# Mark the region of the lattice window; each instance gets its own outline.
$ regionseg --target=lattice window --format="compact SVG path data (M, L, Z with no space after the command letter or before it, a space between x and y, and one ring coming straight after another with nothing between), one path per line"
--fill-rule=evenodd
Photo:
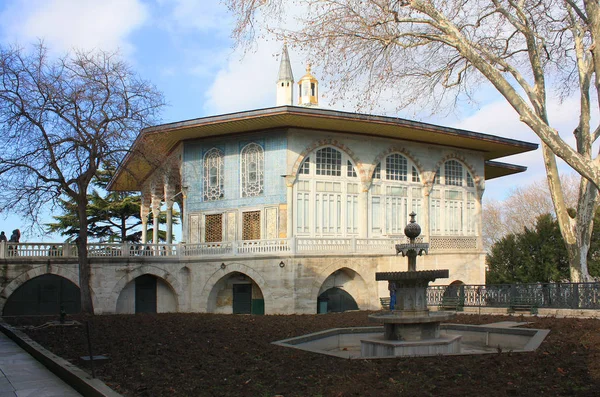
M223 225L222 214L213 214L205 216L205 242L221 242L223 239Z
M242 193L242 197L252 197L262 195L264 188L264 150L259 144L251 143L245 147L241 152L241 171L242 185L241 189Z
M373 175L372 179L381 179L381 163L378 163L373 172Z
M310 157L307 157L301 165L299 169L298 174L304 175L308 175L310 172Z
M216 148L213 148L206 153L204 157L204 190L203 195L204 201L213 201L218 200L224 197L224 155L222 151Z
M350 177L357 177L357 174L355 169L351 161L349 159L347 162L347 176Z
M316 175L337 176L341 176L341 164L342 156L341 152L329 147L321 149L316 152Z
M412 170L412 182L420 182L420 176L418 170L413 165Z
M407 160L405 157L398 154L391 154L386 159L386 179L389 180L403 181L407 181L408 165Z
M462 186L463 184L463 169L462 164L455 160L450 160L445 163L444 172L445 170L445 185Z
M261 238L260 211L253 211L249 212L243 212L242 237L243 240L258 240Z

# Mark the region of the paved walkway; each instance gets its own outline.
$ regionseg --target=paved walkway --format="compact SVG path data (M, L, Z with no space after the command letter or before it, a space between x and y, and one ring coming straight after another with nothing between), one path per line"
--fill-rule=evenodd
M46 368L0 331L0 397L73 397L81 395Z

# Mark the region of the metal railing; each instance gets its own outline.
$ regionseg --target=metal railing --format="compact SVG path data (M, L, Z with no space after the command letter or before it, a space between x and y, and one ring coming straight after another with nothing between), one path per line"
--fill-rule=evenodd
M350 253L396 255L395 244L408 242L407 238L362 238L350 237L346 238L326 237L295 237L287 238L256 240L240 240L234 241L186 244L182 244L88 243L88 258L113 257L152 256L187 257L235 255L239 254L248 255L297 254L323 254ZM46 258L57 257L72 258L77 257L77 245L68 243L23 243L1 242L0 247L0 258L16 258L20 257L37 258ZM458 249L462 251L478 251L477 238L456 236L445 237L431 236L431 243L438 249L430 249L430 252L442 252L449 249ZM442 239L445 244L439 244Z
M475 285L463 285L429 286L427 292L428 305L437 306L441 304L444 298L459 298L459 305L465 307L510 307L515 300L526 298L540 308L600 309L600 283L596 282L589 283L547 283L523 284Z

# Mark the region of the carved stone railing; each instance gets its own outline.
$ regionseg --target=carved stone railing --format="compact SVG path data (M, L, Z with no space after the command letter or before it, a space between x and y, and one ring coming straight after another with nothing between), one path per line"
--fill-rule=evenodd
M88 243L88 257L94 258L141 257L202 257L236 255L317 254L369 254L396 255L395 244L408 242L405 238L334 238L324 237L320 238L298 237L288 239L284 238L264 240L252 240L188 244L94 243ZM50 258L55 257L72 258L77 257L77 245L67 243L10 243L2 242L0 246L0 258ZM441 252L448 250L472 251L477 249L477 237L432 237L430 253ZM418 242L424 241L421 237Z

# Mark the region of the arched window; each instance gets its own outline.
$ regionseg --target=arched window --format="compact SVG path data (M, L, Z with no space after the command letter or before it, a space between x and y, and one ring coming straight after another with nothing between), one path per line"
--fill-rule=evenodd
M206 153L204 157L204 188L203 197L204 201L213 201L218 200L224 197L224 155L222 151L216 148L213 148Z
M320 149L316 152L316 175L333 176L341 176L342 153L337 150L330 147L324 147L326 148Z
M408 214L414 210L418 216L422 216L422 189L419 172L414 164L405 156L399 153L392 153L384 158L381 163L377 164L373 173L370 193L371 229L370 234L374 236L384 235L389 236L401 236L409 219Z
M476 190L472 175L463 164L456 160L452 159L447 161L437 170L432 191L430 197L430 231L432 235L475 235L477 222L476 205Z
M264 188L264 151L262 147L254 142L244 147L241 152L241 173L242 185L241 187L242 197L252 197L262 195Z
M333 147L323 147L310 153L305 158L297 170L298 179L294 186L294 211L295 215L294 226L296 235L333 236L354 236L358 234L358 205L359 183L358 172L354 163L347 154Z

